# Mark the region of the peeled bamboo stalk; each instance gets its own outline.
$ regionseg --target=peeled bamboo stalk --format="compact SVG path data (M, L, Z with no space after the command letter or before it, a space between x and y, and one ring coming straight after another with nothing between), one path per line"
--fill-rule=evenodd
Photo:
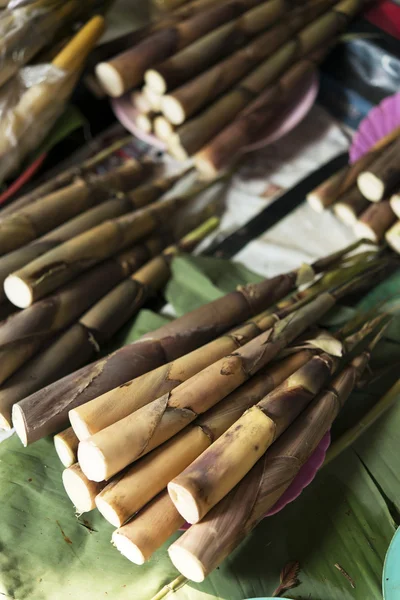
M286 1L282 0L267 0L239 17L220 26L174 55L146 71L144 78L147 86L157 93L162 95L189 80L240 47L257 34L273 24L287 11Z
M262 33L247 45L202 73L196 77L190 76L190 80L185 83L162 98L161 107L164 114L169 121L176 125L180 125L223 92L227 90L283 44L297 31L303 27L332 4L334 0L322 0L311 4L307 4L281 16L279 23L270 30ZM250 12L259 11L266 5L262 5ZM171 57L170 62L176 57Z
M0 219L7 215L15 212L21 208L32 203L41 198L69 184L76 178L83 178L87 176L91 170L101 163L112 154L133 140L131 136L124 136L103 149L97 152L91 157L84 160L82 164L74 165L40 185L35 187L32 191L14 200L7 206L1 208L0 215ZM97 137L90 145L96 148L99 142Z
M274 119L277 107L287 100L293 93L296 87L303 82L305 78L314 72L319 61L319 56L316 61L308 59L303 59L287 71L278 82L266 90L253 102L230 124L225 128L203 148L195 156L195 163L199 171L208 177L213 177L220 171L225 168L233 162L241 150L258 139L262 130Z
M319 293L344 280L355 278L364 267L357 265L331 272L320 281L316 289L314 285L307 291L292 295L289 300L279 302L277 306L226 334L193 351L136 378L108 391L103 395L81 404L70 411L69 416L72 425L79 439L83 440L134 412L151 401L167 393L203 369L232 352L267 329L273 326L279 315L280 319L296 308L295 302ZM271 297L268 304L272 304L292 291L303 277L301 267L297 272L279 276L270 280L270 288L275 297ZM356 242L341 251L320 259L307 268L313 273L319 273L336 265L348 253L356 249L360 242Z
M101 302L101 298L108 295L115 286L131 273L135 271L150 258L162 250L165 245L163 238L153 237L142 244L134 247L100 264L59 289L56 293L35 303L26 309L13 314L4 322L0 324L0 383L2 383L30 358L53 336L72 323L92 305Z
M96 75L105 91L111 96L120 96L140 83L146 70L161 61L197 40L209 32L240 15L259 4L263 0L226 0L197 13L195 12L193 17L181 21L177 21L164 28L157 30L149 35L135 46L107 62L99 63L96 68Z
M259 373L180 433L133 465L110 482L96 498L97 507L104 517L112 524L119 527L167 486L167 484L184 470L242 415L244 411L254 404L278 385L312 357L313 351L303 350L271 367L265 368Z
M189 523L197 523L240 482L271 445L290 425L326 383L333 370L335 361L329 356L325 354L312 358L289 377L279 386L247 411L216 441L182 472L167 485L170 497L178 511Z
M197 152L210 140L235 118L238 113L243 109L272 83L278 79L285 70L302 57L327 42L346 26L348 22L361 8L364 0L343 0L330 11L303 29L295 35L276 52L262 63L248 75L237 83L230 92L224 95L197 116L177 129L176 136L171 142L170 151L178 154L177 158Z
M177 244L166 249L161 257L156 257L136 272L132 278L123 282L98 302L38 357L41 375L30 382L24 384L24 378L32 365L29 363L7 382L12 385L0 393L0 414L4 422L9 421L9 414L13 405L55 379L53 372L55 368L51 360L46 370L47 355L53 351L58 354L58 365L62 361L62 375L71 371L70 364L74 370L89 360L112 335L134 315L151 293L159 289L167 282L170 271L168 262L172 256L182 249L191 250L215 225L215 219L211 219L187 235ZM44 420L39 407L23 401L13 409L12 417L14 425L18 434L25 445L63 427L67 418L67 414L51 409L51 416ZM21 384L24 391L28 388L28 393L20 394ZM131 284L125 285L126 281Z
M360 191L368 200L375 202L381 201L383 197L392 191L394 187L400 183L400 169L399 165L400 137L397 137L393 143L383 150L367 169L359 175L357 180Z
M354 186L343 194L333 206L333 210L337 217L344 223L349 226L353 226L357 223L358 217L368 208L368 202L360 192L357 186Z
M147 162L142 165L137 160L129 160L117 169L102 175L94 175L87 181L78 181L36 201L0 221L0 253L4 254L20 247L61 224L85 210L109 198L110 194L120 191L126 191L130 189L151 172L152 168L151 163Z
M199 523L193 526L169 547L170 558L177 569L190 580L200 582L230 554L258 523L284 492L313 452L346 401L368 362L370 354L366 353L355 358L333 381L329 388L320 394L255 465L234 489Z
M115 531L112 535L112 542L116 547L127 559L136 564L140 565L144 564L160 546L168 540L171 535L184 525L184 520L175 508L166 491L164 491L142 509L138 515L132 520Z
M152 180L150 184L145 184L136 188L132 191L124 194L120 193L118 196L100 204L71 219L62 225L30 243L0 258L0 301L6 298L3 286L6 277L20 268L59 245L108 220L117 217L134 209L142 208L158 199L162 194L169 190L181 176L180 175Z
M206 411L236 389L275 357L278 353L335 304L335 298L331 294L325 293L277 323L274 327L259 335L232 354L220 359L168 393L80 443L78 450L79 463L87 477L96 481L106 480L126 466L149 452L180 431L200 414Z
M371 204L361 216L354 227L354 232L358 237L369 239L378 244L384 237L386 232L396 222L396 216L391 207L389 200L385 200L378 203Z
M349 429L341 436L331 444L327 451L324 466L330 463L340 454L354 443L362 435L382 416L400 399L400 378L390 389L353 427Z
M62 476L63 485L68 496L74 505L78 514L80 514L91 511L95 508L95 496L101 491L105 484L104 482L98 483L93 482L87 479L80 468L78 463L75 463L64 470Z
M400 218L400 191L391 196L390 201L391 208L398 218Z
M398 221L385 233L385 240L394 251L400 254L400 221Z
M332 175L325 181L309 193L307 194L306 198L309 204L316 212L321 213L336 202L337 198L337 191L339 186L348 170L347 165Z
M56 451L63 465L67 468L73 465L77 460L77 450L79 441L71 427L57 434L54 438L54 443Z
M181 208L191 202L196 195L207 188L207 184L196 184L189 191L179 196L171 197L157 204L117 218L109 220L83 233L51 250L7 277L4 283L5 292L8 298L19 307L25 308L45 295L53 291L83 271L150 234Z

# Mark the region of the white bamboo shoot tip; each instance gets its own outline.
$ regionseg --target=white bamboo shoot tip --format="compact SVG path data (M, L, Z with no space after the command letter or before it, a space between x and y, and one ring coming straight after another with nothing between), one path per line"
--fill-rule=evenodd
M96 498L95 501L97 508L104 518L111 524L116 527L122 527L123 523L116 510L104 499L100 493Z
M179 484L171 481L168 485L168 492L171 499L177 510L186 521L191 524L196 523L200 520L200 512L196 500L190 492Z
M95 71L97 78L105 92L110 96L115 97L121 96L124 92L124 84L121 76L117 69L115 69L113 65L105 62L97 64Z
M71 466L76 462L76 458L75 454L70 447L61 436L56 435L54 438L54 443L55 449L61 462L63 466L67 468Z
M203 582L207 574L201 562L189 551L175 543L168 548L169 556L172 562L177 569L183 576L192 581L199 583Z
M159 95L166 94L167 88L164 78L156 71L150 68L144 75L145 84L153 91Z
M354 226L353 230L356 236L361 239L368 239L376 243L379 241L377 236L375 232L370 226L365 223L361 222L363 221L358 221Z
M30 306L33 302L33 296L31 287L17 276L13 275L9 275L4 282L4 291L8 299L16 306L20 308L26 308Z
M68 414L70 423L75 434L80 441L86 440L93 434L86 423L81 417L79 413L73 409Z
M77 513L89 512L95 508L95 501L92 493L88 486L88 482L75 470L68 468L63 471L62 479L65 490L68 496L76 509Z
M19 404L15 404L12 409L12 418L13 426L15 430L23 445L26 447L28 443L25 419L23 413L18 405Z
M90 440L83 440L78 447L78 461L83 472L88 479L96 482L100 482L108 479L107 467L104 455L98 447Z
M145 557L137 545L132 542L129 538L125 537L122 533L117 530L112 535L112 542L120 552L125 557L132 562L138 565L143 565L145 562Z
M185 120L186 116L181 104L178 100L172 96L164 96L161 101L161 109L165 117L174 125L178 125L182 124Z
M357 222L357 216L353 209L348 205L341 202L334 205L333 210L339 220L348 226L353 227Z
M384 195L384 185L382 181L371 172L362 172L358 177L357 181L359 189L364 196L366 198L371 201L376 202L380 201Z
M320 213L324 212L325 208L318 195L317 195L313 193L309 193L306 198L308 203L313 210L319 213Z

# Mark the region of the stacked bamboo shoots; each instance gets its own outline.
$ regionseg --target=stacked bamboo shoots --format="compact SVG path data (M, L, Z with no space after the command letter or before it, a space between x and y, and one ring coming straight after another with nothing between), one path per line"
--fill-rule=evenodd
M363 7L363 0L323 0L294 2L290 0L224 0L216 6L206 4L193 14L182 15L179 10L150 31L137 45L106 62L99 63L96 70L98 79L110 96L120 96L134 88L129 97L137 111L137 126L148 133L155 133L175 158L184 160L194 155L197 168L206 175L212 175L229 166L246 148L262 138L283 105L288 107L300 89L309 82L318 64L349 22Z
M400 202L399 198L400 180L400 126L380 140L356 162L334 174L309 194L307 198L311 207L320 213L325 209L332 208L337 217L344 223L353 228L354 232L358 238L368 239L376 243L380 243L385 239L396 252L400 253Z

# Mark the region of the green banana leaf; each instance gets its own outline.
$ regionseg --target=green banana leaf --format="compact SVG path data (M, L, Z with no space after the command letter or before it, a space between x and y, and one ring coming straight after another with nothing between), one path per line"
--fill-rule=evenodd
M280 571L290 561L300 561L300 585L288 591L285 596L298 600L379 600L381 596L381 575L385 553L399 521L400 483L398 476L398 450L400 446L400 405L393 408L348 450L322 471L299 498L278 514L263 521L231 556L201 584L188 583L170 595L171 600L240 600L260 596L270 596L279 583ZM149 600L165 585L179 575L168 559L166 543L145 566L132 565L109 543L113 529L96 511L76 517L61 484L62 467L54 451L51 439L42 440L25 449L13 435L0 446L0 597L22 600L59 600L76 599ZM258 276L234 263L201 257L184 257L174 260L172 278L166 290L166 296L178 315L241 284L259 280ZM386 369L365 389L353 394L331 434L336 437L379 398L398 374ZM326 322L339 327L358 310L369 310L374 304L396 296L400 288L400 272L365 297L358 306L341 308L330 315ZM389 360L400 362L400 335L399 316L395 320L376 349L374 367L387 366ZM160 326L167 319L145 309L118 338L118 344L129 343L144 333Z

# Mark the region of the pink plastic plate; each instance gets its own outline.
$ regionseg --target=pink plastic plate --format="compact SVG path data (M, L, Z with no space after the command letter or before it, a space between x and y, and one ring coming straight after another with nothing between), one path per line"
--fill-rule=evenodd
M378 105L372 109L360 124L358 130L354 136L350 152L350 162L353 163L363 155L381 139L395 129L400 126L400 92L386 98Z
M295 91L292 96L292 100L288 104L284 106L271 125L264 131L260 135L259 140L250 146L246 147L244 152L255 150L272 143L286 134L302 121L314 104L319 88L319 80L317 74L311 74ZM130 104L129 96L111 100L112 107L115 114L118 119L125 128L139 139L161 150L166 150L165 144L153 135L146 133L136 126L135 121L138 111Z

